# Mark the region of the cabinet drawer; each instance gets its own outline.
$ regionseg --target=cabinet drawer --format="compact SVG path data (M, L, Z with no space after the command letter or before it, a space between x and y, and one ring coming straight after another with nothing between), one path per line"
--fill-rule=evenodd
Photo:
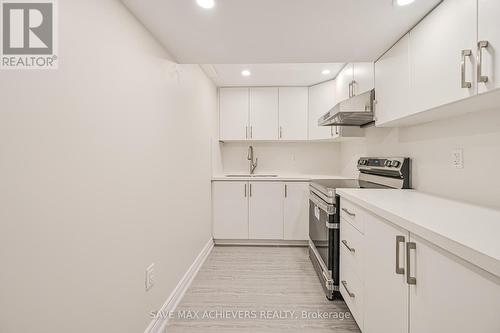
M364 220L363 216L365 213L362 208L355 204L342 198L340 202L340 216L349 222L358 230L364 235Z
M363 330L363 324L364 326L363 318L364 296L363 284L358 278L351 268L344 262L341 266L340 291L354 318L360 329Z
M361 281L364 282L364 235L360 233L357 229L346 220L341 218L340 237L340 246L341 250L340 252L341 260L345 262L345 265L350 267Z

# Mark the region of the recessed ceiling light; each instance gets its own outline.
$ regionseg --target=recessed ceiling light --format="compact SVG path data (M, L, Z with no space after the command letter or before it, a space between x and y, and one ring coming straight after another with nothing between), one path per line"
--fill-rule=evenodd
M210 9L214 7L215 5L215 1L213 0L197 0L197 4L201 7L205 9Z
M250 76L251 74L252 73L248 70L243 70L241 73L242 76Z
M332 72L328 69L324 69L324 71L323 69L321 73L324 75L327 75L331 73Z
M403 6L408 5L414 2L416 0L394 0L394 4L398 5L399 6Z

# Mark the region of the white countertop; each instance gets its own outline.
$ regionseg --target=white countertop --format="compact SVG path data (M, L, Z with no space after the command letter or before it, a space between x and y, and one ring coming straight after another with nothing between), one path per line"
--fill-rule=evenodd
M342 197L353 202L387 220L417 235L495 275L500 277L500 211L451 200L411 190L357 189L338 189L337 193Z
M319 179L346 179L346 177L335 175L321 175L299 174L280 174L276 177L258 177L258 173L257 176L251 177L229 177L226 175L218 175L212 177L212 181L299 181L308 182L312 180ZM266 174L277 174L271 172Z

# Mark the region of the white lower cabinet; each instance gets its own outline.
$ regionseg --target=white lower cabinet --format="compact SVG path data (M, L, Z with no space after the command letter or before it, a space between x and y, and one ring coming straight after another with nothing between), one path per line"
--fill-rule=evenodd
M215 239L248 239L249 235L248 230L248 182L224 182L212 182L212 208L213 230L213 235Z
M364 322L364 267L365 245L364 236L351 222L353 221L343 217L341 218L340 239L340 291L359 327L363 330Z
M416 285L410 285L410 333L441 333L445 332L462 333L485 333L500 332L500 278L491 275L450 253L441 249L425 240L412 234L409 238L416 248L410 251L410 270L411 276L416 278Z
M445 332L462 333L485 333L500 332L500 277L494 276L451 253L442 249L422 238L382 218L377 216L342 198L341 207L349 212L342 215L341 226L341 241L347 241L347 245L341 244L340 260L341 264L341 292L359 327L365 333L441 333ZM364 235L354 232L362 229L353 227L353 221L358 225L363 225ZM357 249L362 249L361 262ZM359 263L364 263L362 269Z
M212 186L212 198L213 238L220 240L275 240L306 241L308 237L309 201L308 196L308 182L256 181L252 182L242 181L213 181Z
M354 268L341 261L340 280L340 292L349 308L360 329L363 331L364 305L364 288L363 283L355 272Z
M365 299L364 332L408 333L408 287L405 274L405 243L409 238L409 233L405 230L380 219L370 214L365 214L365 245L368 250L367 257L365 261L365 273L367 278L365 282Z
M283 231L285 240L307 240L308 236L309 201L308 197L309 191L309 183L291 182L289 183L284 183L284 210Z
M283 186L281 182L249 182L249 239L283 239Z

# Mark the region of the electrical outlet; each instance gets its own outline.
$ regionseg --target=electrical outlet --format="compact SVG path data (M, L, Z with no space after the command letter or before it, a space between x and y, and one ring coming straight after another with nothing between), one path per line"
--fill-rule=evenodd
M464 168L464 162L463 153L463 149L459 148L461 149L454 149L452 152L452 166L455 168L461 169Z
M145 287L146 291L149 291L154 285L154 263L153 263L146 268L145 281Z

